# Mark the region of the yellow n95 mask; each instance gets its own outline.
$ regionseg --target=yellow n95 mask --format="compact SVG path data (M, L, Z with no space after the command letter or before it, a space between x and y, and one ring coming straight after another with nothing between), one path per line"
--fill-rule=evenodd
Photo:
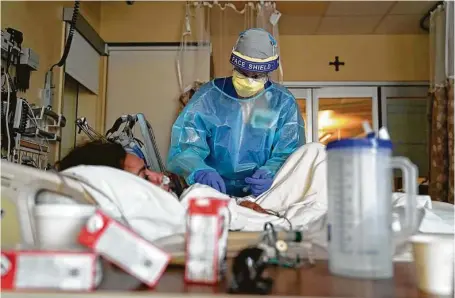
M249 78L235 70L234 69L232 79L234 87L238 95L245 98L251 97L259 92L264 89L264 86L269 79L267 77L257 78L258 79L253 78Z

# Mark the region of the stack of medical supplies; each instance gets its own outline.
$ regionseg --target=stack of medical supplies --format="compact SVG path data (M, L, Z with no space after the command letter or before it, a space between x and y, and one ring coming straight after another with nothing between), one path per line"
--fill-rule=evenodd
M101 285L103 277L103 270L113 266L103 266L103 262L112 264L151 288L156 286L171 260L170 254L158 248L132 230L129 226L114 219L101 210L97 210L86 222L80 230L74 242L84 246L80 248L70 244L65 247L57 246L26 247L7 249L2 248L1 255L1 290L46 289L69 291L92 291ZM190 206L187 217L188 231L186 238L186 259L185 282L192 283L215 284L224 276L228 229L228 213L226 201L212 198L195 198L190 201Z

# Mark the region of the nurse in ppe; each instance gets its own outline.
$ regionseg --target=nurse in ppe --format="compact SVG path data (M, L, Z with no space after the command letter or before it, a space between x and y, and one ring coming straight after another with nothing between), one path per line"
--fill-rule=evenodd
M241 33L229 59L234 68L231 77L216 79L202 86L193 96L172 127L171 144L168 156L168 169L186 179L187 183L191 185L196 183L205 184L231 196L242 197L249 195L259 196L271 187L274 176L286 160L294 151L305 143L304 123L294 97L285 87L269 80L269 74L278 68L279 64L276 41L266 30L254 28Z

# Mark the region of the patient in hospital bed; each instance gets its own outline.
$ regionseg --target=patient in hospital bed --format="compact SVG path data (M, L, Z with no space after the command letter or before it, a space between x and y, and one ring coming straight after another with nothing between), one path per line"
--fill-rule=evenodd
M100 141L90 141L79 146L74 149L66 156L62 160L57 163L58 170L63 171L73 167L84 165L89 166L104 166L123 170L132 174L138 176L167 191L171 191L170 190L168 185L163 185L163 179L164 175L147 169L144 160L135 155L126 151L120 144ZM238 203L245 207L250 208L258 212L265 213L268 212L255 203L246 200Z
M205 185L195 184L188 188L181 196L179 202L166 188L160 189L163 175L146 169L144 163L140 158L128 153L118 144L92 141L74 149L57 164L58 170L67 175L71 175L86 182L87 189L103 209L120 218L127 218L130 225L143 232L150 240L184 230L183 221L187 204L191 197L215 197L229 200L229 209L231 214L230 229L235 230L255 231L262 230L264 223L270 221L278 227L289 228L300 228L323 215L326 211L325 162L325 149L323 145L315 143L305 145L295 152L284 164L275 177L272 187L267 191L258 197L249 197L237 198L231 197Z
M137 232L150 241L171 235L184 233L186 209L189 199L196 197L214 197L229 200L228 206L230 213L230 230L261 231L266 222L271 222L276 227L286 229L290 228L323 233L325 231L327 207L326 164L326 153L324 145L317 143L312 143L302 146L288 158L276 175L270 189L258 197L251 196L240 198L231 197L205 185L195 184L184 191L179 200L166 189L160 187L163 176L145 169L143 161L126 153L120 145L92 142L77 148L59 162L59 170L63 173L85 181L84 186L104 211L117 218L125 220ZM431 203L429 196L418 196L418 208L425 208L425 219L420 228L436 224L438 232L443 232L444 229L453 233L453 220L451 227L437 217L426 216L430 213ZM405 200L404 194L394 193L392 198L393 206L401 206ZM326 237L322 235L320 239L325 242ZM430 227L428 231L435 229Z
M160 173L154 172L146 168L144 161L140 158L133 154L126 152L122 145L116 143L97 141L90 141L74 149L57 164L58 170L63 171L72 167L83 165L96 166L105 166L123 170L138 176L154 184L159 186L169 192L169 187L162 184L164 175Z

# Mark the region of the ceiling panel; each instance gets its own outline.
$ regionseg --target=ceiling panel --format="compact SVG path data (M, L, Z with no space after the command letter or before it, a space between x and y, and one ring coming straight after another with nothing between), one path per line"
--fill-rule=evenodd
M362 17L359 16L355 17L324 17L317 31L317 34L371 34L379 23L382 17L380 16L364 16Z
M277 1L276 5L278 10L283 14L287 15L300 16L323 16L325 13L330 2L328 1Z
M392 8L389 13L389 14L394 15L420 15L422 16L426 14L430 8L438 2L439 1L398 1Z
M311 17L307 17L291 16L286 15L286 16L281 18L279 27L280 31L280 34L285 35L306 35L315 34L319 25L321 21L322 17L317 17L315 16Z
M375 33L378 34L414 34L425 33L419 26L419 21L421 17L420 15L387 15L380 23L378 27L376 28Z
M368 16L385 15L388 10L394 5L395 1L331 1L326 12L326 16L357 16L359 15L364 16Z

